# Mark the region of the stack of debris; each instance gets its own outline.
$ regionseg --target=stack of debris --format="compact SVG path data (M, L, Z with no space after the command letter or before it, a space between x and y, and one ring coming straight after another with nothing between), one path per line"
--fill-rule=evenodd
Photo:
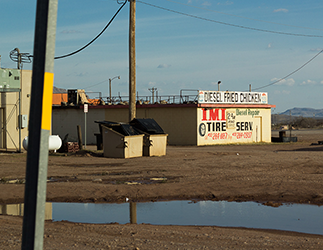
M79 144L76 142L65 142L59 150L60 153L68 153L75 152L79 151Z

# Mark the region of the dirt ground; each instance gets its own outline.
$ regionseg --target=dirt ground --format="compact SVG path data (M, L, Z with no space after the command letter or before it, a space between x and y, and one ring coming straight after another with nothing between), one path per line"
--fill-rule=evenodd
M274 206L283 202L323 204L323 184L322 180L323 168L322 157L323 145L310 145L323 139L323 130L297 130L292 132L292 136L298 136L298 143L286 143L225 145L200 147L192 146L167 146L167 156L157 157L145 157L129 159L115 159L102 157L102 151L84 151L73 154L50 154L48 170L47 201L59 202L125 202L126 196L131 201L149 201L185 199L243 201L255 201L269 204ZM117 224L105 224L101 225L45 221L44 249L214 249L322 249L323 236L271 230L256 230L252 229L191 226L158 226L143 224L138 225L134 224L121 225ZM26 154L10 153L2 152L0 156L0 204L21 203L24 198L24 182L26 159ZM0 244L2 249L20 249L22 219L19 217L0 215ZM274 131L272 136L278 136L278 131ZM86 149L95 149L91 146Z

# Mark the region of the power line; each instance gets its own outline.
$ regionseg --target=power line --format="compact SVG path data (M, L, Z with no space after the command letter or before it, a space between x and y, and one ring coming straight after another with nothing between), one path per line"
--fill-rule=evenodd
M60 59L71 56L80 52L86 48L99 38L106 30L108 28L115 18L119 13L123 7L124 7L127 2L127 0L125 0L121 7L120 7L111 19L99 34L88 43L79 49L75 51L68 54L62 56L54 57L54 59ZM118 4L120 4L122 3L118 1L120 0L117 0ZM29 55L29 57L33 57L33 55Z
M107 81L108 80L105 80L96 84L92 85L89 86L84 88L85 89L93 87L103 83Z
M202 20L216 23L233 27L245 29L262 32L278 34L282 35L286 35L304 37L310 37L323 38L323 36L321 35L310 35L293 33L276 31L262 29L249 27L245 26L228 23L214 20L202 17L177 11L159 6L141 1L139 0L137 0L137 2L153 7L167 11L178 14L194 18Z
M186 6L190 7L207 11L212 12L213 12L225 15L236 17L244 19L246 19L254 21L262 22L267 23L284 26L299 28L306 29L323 31L323 29L314 28L299 26L286 24L274 22L251 18L237 15L227 13L213 10L208 9L191 5L189 4L181 3L176 1L170 0L165 0L167 1L175 3Z
M319 52L313 57L308 61L305 63L303 65L292 72L284 77L276 81L261 87L255 88L252 90L258 90L275 84L281 81L286 79L288 77L292 75L300 70L312 61L323 52L323 49Z
M312 35L300 34L284 32L274 31L255 28L232 24L214 20L197 16L177 11L162 7L148 3L138 0L137 1L137 2L151 6L157 8L171 12L198 19L217 23L230 26L247 29L264 32L280 34L285 35L299 36L308 37L319 37L319 38L323 37L323 36L317 35ZM281 81L294 74L300 70L312 61L319 55L323 52L323 48L322 50L309 60L300 67L284 77L274 82L258 88L253 89L258 90L275 84ZM178 3L178 2L170 0L166 0L168 1ZM263 21L261 20L260 20L254 19L258 21ZM228 14L226 13L221 13L224 14ZM305 27L300 27L303 28L307 28ZM184 4L182 5L186 5L188 4ZM276 23L274 24L278 24L280 23ZM283 25L285 24L281 24L279 25ZM287 25L285 26L289 26L291 25ZM294 26L292 27L296 27L298 26Z
M59 59L74 55L75 54L79 52L80 52L86 48L90 45L101 36L113 21L118 14L125 5L127 2L128 1L124 1L124 3L122 5L114 15L101 32L94 38L88 43L79 49L71 53L61 56L56 57L53 59ZM118 2L120 5L119 1Z

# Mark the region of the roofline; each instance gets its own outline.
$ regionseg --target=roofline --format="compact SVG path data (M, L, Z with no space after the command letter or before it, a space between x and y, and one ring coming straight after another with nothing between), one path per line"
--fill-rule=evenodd
M198 104L198 107L203 108L221 108L225 107L232 108L276 108L276 105L268 104Z
M146 104L136 105L136 109L145 108L197 108L262 108L267 109L276 107L276 105L268 104L202 104L191 103L187 104ZM120 105L97 105L93 106L89 105L88 108L91 109L128 109L130 105L122 105L118 104ZM84 105L80 105L78 106L53 106L53 109L84 109Z

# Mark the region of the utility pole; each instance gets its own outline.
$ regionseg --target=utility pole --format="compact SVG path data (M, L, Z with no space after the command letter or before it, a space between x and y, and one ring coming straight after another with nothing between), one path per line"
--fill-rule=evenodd
M130 207L130 223L133 224L137 224L137 213L136 204L135 202L131 202L129 203Z
M112 81L110 77L109 80L109 103L113 104L112 103L112 99L111 90L111 83Z
M154 94L156 90L157 92L157 88L154 87L152 88L147 89L152 93L152 104L154 104L155 103L154 98Z
M292 112L293 111L289 110L289 142L292 142Z
M22 249L30 249L39 250L43 249L44 224L45 216L46 189L47 181L48 154L49 138L51 126L52 104L54 73L54 61L57 13L57 8L58 0L38 0L36 10L36 19L34 41L34 53L31 94L29 122L28 146L26 170L26 176L24 210L22 240Z
M136 5L136 1L134 0L129 0L130 4L130 8L129 29L129 121L133 120L136 116L136 66L135 45L135 23Z

